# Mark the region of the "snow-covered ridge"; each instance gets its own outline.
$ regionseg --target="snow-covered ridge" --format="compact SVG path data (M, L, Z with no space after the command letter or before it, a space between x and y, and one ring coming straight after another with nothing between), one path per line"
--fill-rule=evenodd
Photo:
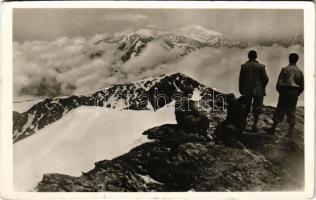
M75 176L82 175L80 174L93 168L96 161L107 159L112 159L129 151L131 149L149 140L142 134L147 129L167 123L175 123L175 118L172 110L167 108L160 112L142 111L144 112L133 111L125 112L99 107L89 107L83 106L68 113L60 120L55 123L49 125L34 135L14 144L14 191L32 191L37 184L42 178L43 174L50 173L63 173ZM142 123L145 118L147 123Z
M121 60L125 62L132 58L141 54L143 48L147 47L147 43L154 41L161 40L165 42L165 48L172 48L176 47L182 49L185 55L195 50L206 47L234 47L243 48L247 46L247 44L241 41L235 40L224 35L216 31L208 29L198 25L192 25L185 27L174 30L168 30L162 31L154 29L147 28L143 28L136 30L129 28L113 34L98 34L88 40L89 44L96 47L91 49L97 49L95 52L91 53L90 58L101 57L104 52L102 49L102 45L109 44L113 44L117 45L119 50L122 55Z
M160 40L165 42L165 48L180 48L183 52L182 56L190 53L195 50L207 47L211 47L215 48L219 47L240 48L244 48L257 45L269 46L276 44L287 47L295 44L304 45L303 35L297 34L287 39L281 40L266 40L254 42L237 40L217 31L206 28L199 25L190 25L188 26L172 30L159 30L155 28L141 28L137 30L130 28L121 31L113 34L98 34L91 38L88 43L97 49L95 52L91 53L90 57L93 58L102 56L105 50L102 46L107 44L116 45L119 50L119 54L121 55L121 61L125 62L134 57L138 56L147 45L149 43Z

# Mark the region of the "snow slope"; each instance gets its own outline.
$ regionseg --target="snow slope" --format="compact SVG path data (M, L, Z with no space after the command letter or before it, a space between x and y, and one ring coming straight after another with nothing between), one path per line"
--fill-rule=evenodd
M39 181L41 180L44 173L60 173L78 176L83 172L87 171L93 168L96 161L107 159L111 159L127 152L134 147L149 140L141 134L147 129L167 123L175 123L175 119L172 107L166 107L156 112L150 111L120 111L98 107L80 107L68 113L60 120L44 128L34 135L17 142L14 145L14 191L32 191Z

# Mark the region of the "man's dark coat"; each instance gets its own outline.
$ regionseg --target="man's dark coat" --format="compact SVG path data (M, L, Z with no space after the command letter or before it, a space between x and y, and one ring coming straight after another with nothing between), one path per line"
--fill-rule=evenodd
M266 95L265 90L265 88L269 80L265 68L266 67L258 62L258 61L254 60L250 60L241 66L239 81L239 90L241 95L246 96L255 96L253 97L260 96L264 96Z

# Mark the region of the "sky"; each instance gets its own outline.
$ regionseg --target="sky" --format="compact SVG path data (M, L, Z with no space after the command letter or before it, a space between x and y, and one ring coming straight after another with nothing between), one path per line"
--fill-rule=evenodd
M99 33L114 33L129 28L137 29L146 27L163 30L171 30L193 24L197 24L213 30L219 31L226 35L236 39L249 40L275 39L286 38L296 33L303 33L303 10L282 10L262 9L258 10L234 9L70 9L14 9L13 18L14 40L21 42L31 40L53 40L61 37L90 36Z

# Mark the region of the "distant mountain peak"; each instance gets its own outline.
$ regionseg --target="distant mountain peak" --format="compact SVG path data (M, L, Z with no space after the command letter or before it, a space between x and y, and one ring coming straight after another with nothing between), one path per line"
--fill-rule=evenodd
M133 33L135 32L135 30L131 28L126 28L128 29L125 29L121 31L114 34L115 35L119 36Z
M137 34L149 37L154 37L152 36L156 35L155 30L148 28L143 28L136 30L132 28L128 28L126 29L125 29L121 31L114 34L114 35L119 36L128 35Z
M205 28L205 27L198 25L194 24L185 27L174 30L175 33L184 35L190 38L192 38L198 41L202 42L206 42L214 37L219 36L223 36L223 34L219 32Z
M209 29L206 28L200 25L194 24L191 25L177 29L179 31L201 31L207 33L211 35L222 35L222 33Z
M150 37L150 36L154 36L155 35L155 31L151 29L145 28L141 29L140 29L136 31L136 33Z

